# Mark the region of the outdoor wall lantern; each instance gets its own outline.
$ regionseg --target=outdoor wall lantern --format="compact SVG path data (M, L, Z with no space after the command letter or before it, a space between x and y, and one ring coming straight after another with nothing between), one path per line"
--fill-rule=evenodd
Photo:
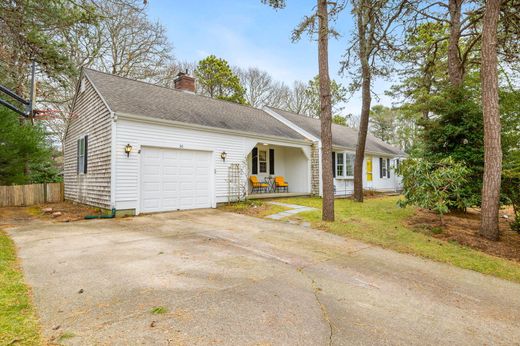
M127 154L127 156L128 158L132 150L132 146L129 144L127 144L124 149L126 154Z
M225 162L226 156L227 158L227 153L224 151L223 151L220 156L223 161Z

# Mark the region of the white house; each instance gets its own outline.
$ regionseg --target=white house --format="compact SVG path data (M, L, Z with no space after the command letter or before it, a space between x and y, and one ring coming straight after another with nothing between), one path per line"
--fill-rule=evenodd
M272 183L273 176L283 176L289 185L289 193L301 195L321 195L319 120L272 108L259 109L193 94L195 79L181 73L176 80L175 89L161 87L88 69L83 69L74 103L73 114L65 140L65 199L99 207L134 213L216 207L217 203L227 202L241 192L251 195L250 177L255 176L261 182ZM400 189L400 182L391 169L403 154L400 150L369 136L364 167L364 184L367 189L394 191ZM339 125L333 125L334 164L336 195L343 195L352 193L353 154L357 137L355 130Z

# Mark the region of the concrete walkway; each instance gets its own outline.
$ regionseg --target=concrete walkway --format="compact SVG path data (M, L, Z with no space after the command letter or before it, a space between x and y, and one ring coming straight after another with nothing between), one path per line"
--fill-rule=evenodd
M274 214L266 216L266 218L272 219L275 220L279 220L285 217L291 216L297 214L301 212L310 211L316 210L316 208L302 206L300 205L290 204L272 201L267 203L271 204L276 205L292 209L288 210Z
M520 285L458 268L390 251L320 231L280 222L211 210L159 214L121 219L16 225L6 229L17 245L26 280L31 285L46 342L73 345L447 345L518 345L520 341ZM164 314L154 314L153 310L160 307ZM60 341L59 335L72 336Z

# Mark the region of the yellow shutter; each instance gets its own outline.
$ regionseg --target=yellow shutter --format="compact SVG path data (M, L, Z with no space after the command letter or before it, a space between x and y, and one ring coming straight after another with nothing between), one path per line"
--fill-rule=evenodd
M373 180L372 169L372 159L373 158L369 157L366 162L367 162L367 168L366 166L367 176L367 181L371 181Z

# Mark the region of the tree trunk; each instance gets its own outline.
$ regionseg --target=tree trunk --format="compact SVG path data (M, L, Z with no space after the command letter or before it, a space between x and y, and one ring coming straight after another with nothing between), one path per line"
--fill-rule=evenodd
M481 82L484 128L484 170L482 194L481 221L480 234L488 239L497 240L499 236L499 225L498 220L502 162L501 139L501 127L499 109L497 58L497 30L500 11L500 0L487 0L486 5L483 24L481 62Z
M332 133L331 128L332 118L331 99L330 82L328 62L328 15L327 0L318 0L319 33L318 42L319 75L320 99L321 142L322 144L322 180L323 192L322 219L325 221L334 221L334 196L333 177L331 157L332 155Z
M459 43L461 35L461 20L462 4L464 0L449 0L449 5L448 5L450 16L450 33L448 45L448 73L450 82L452 86L457 88L463 85L464 68L459 50Z
M369 120L371 101L371 71L369 63L367 37L365 29L368 21L365 6L360 6L357 13L358 18L357 21L359 40L359 56L361 64L362 76L362 106L359 126L354 169L354 201L363 202L363 166L366 142Z

